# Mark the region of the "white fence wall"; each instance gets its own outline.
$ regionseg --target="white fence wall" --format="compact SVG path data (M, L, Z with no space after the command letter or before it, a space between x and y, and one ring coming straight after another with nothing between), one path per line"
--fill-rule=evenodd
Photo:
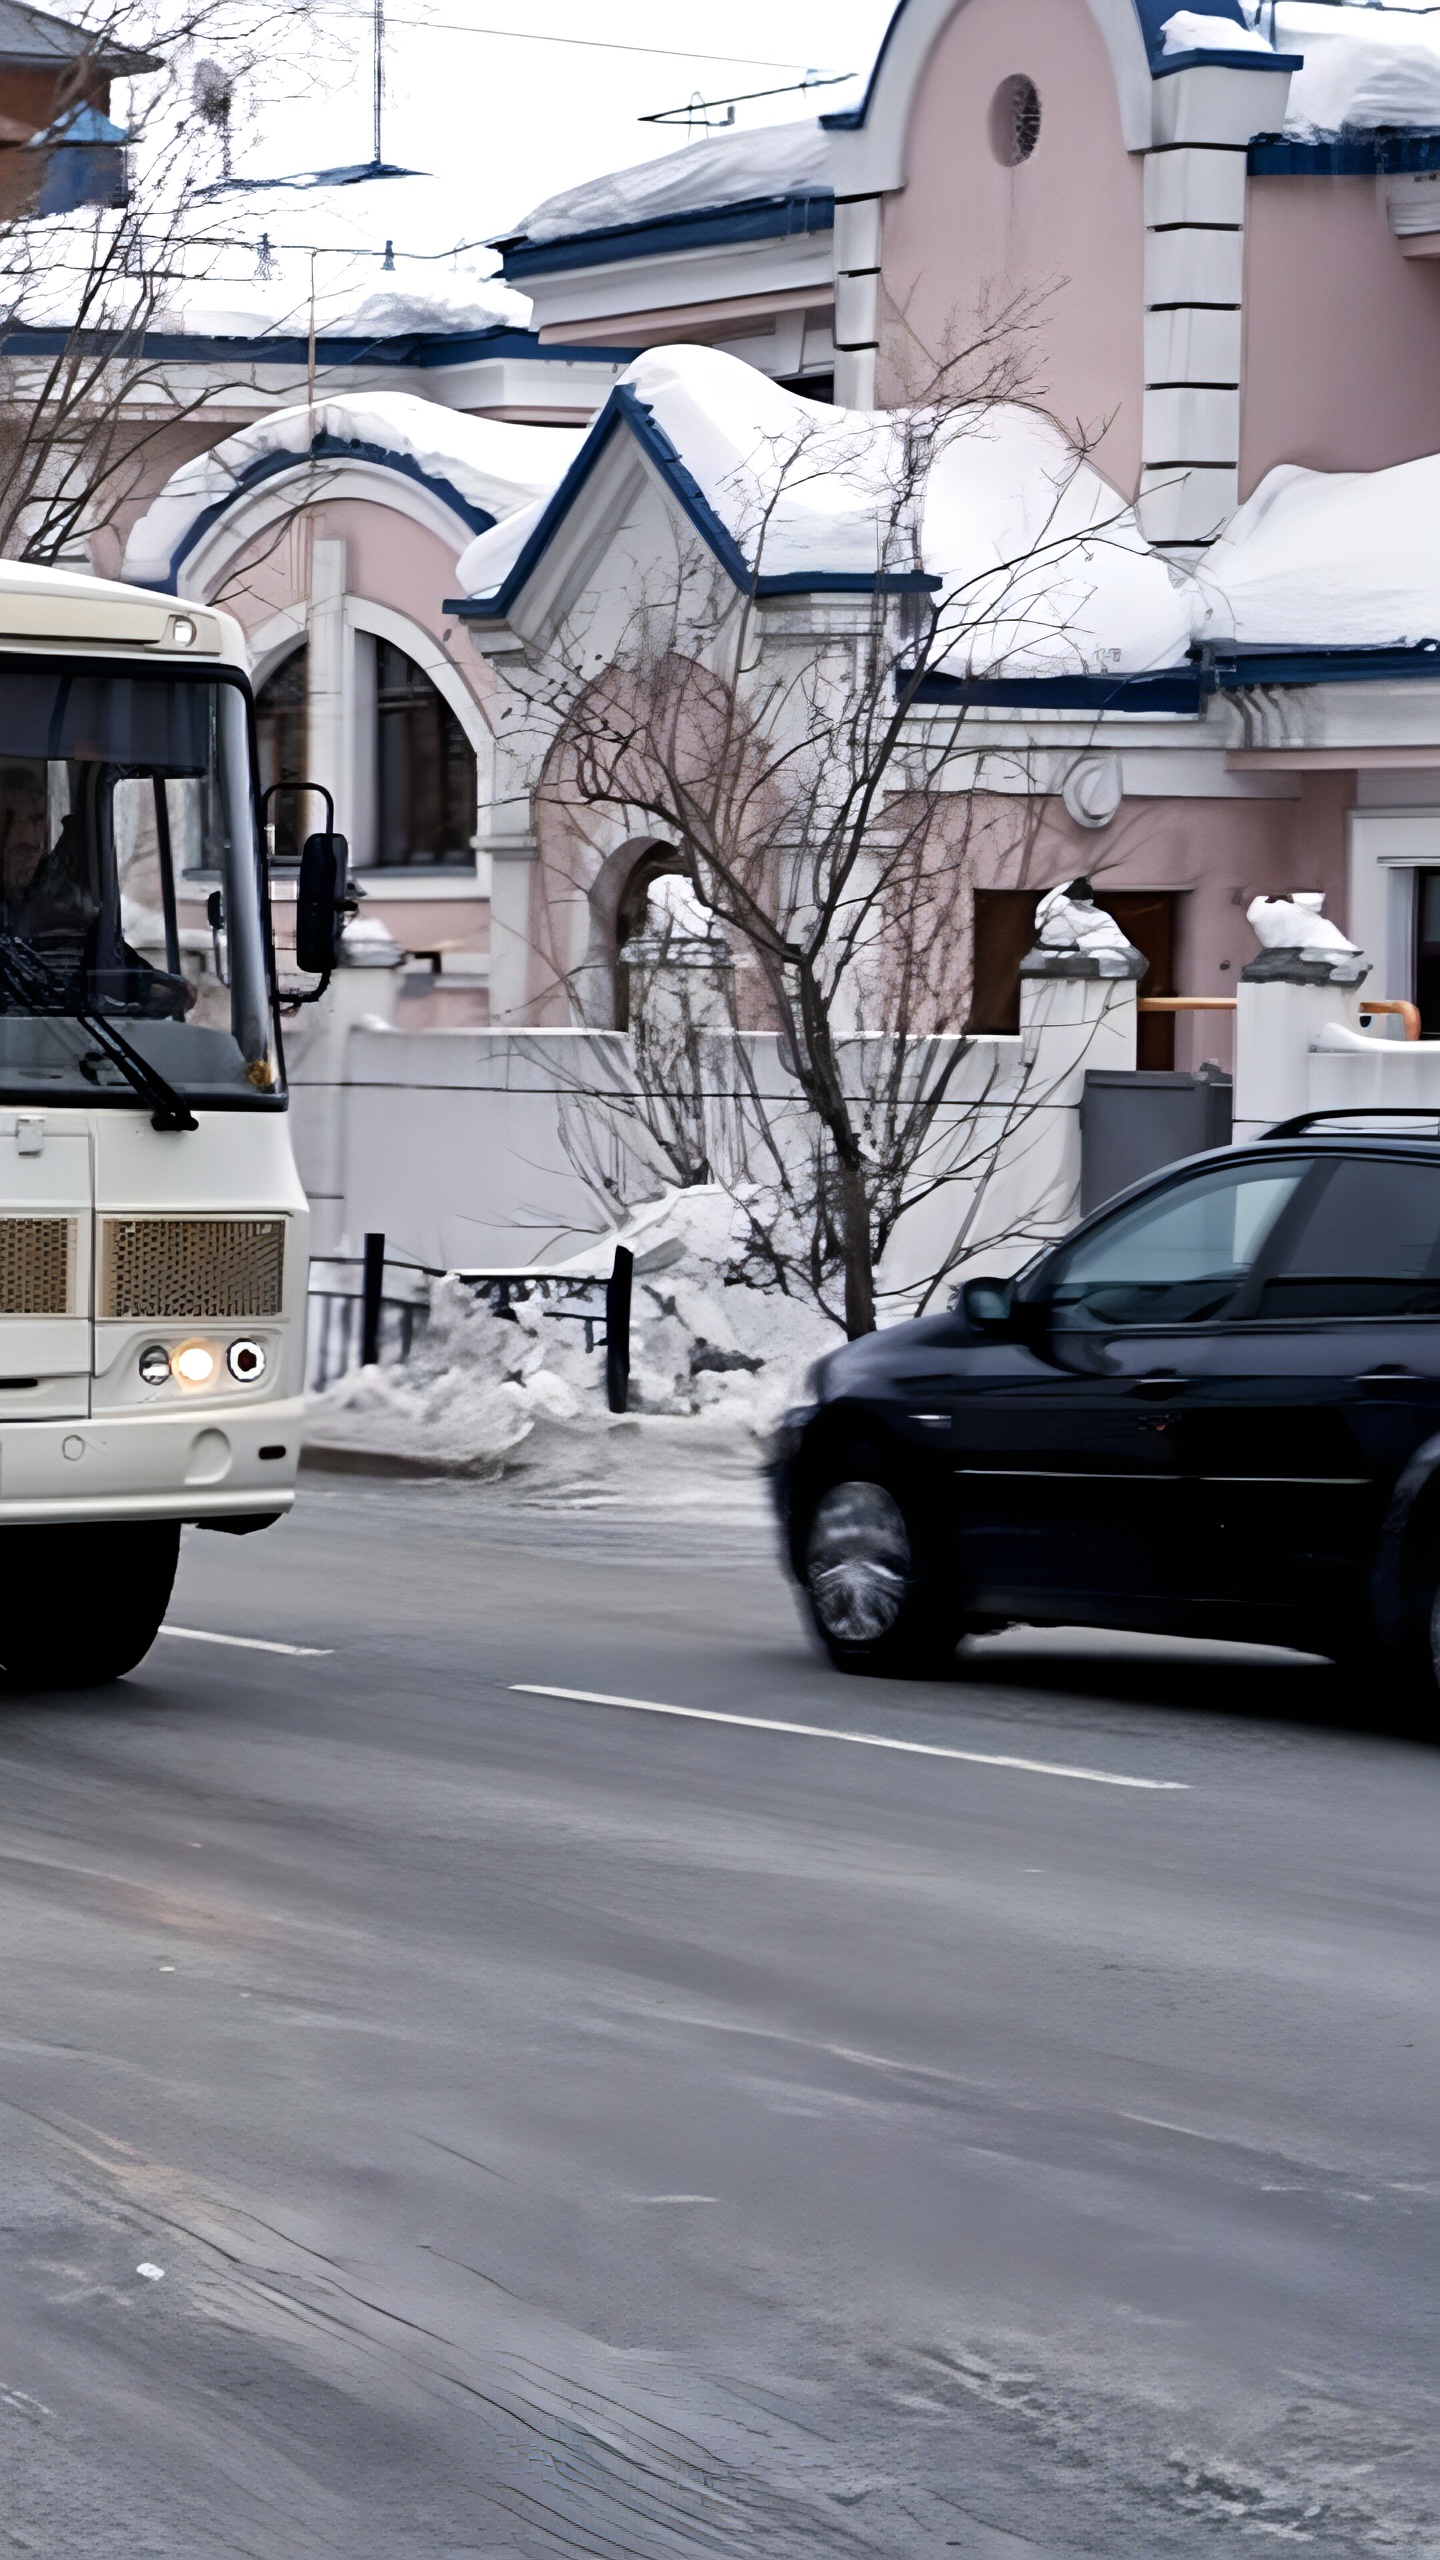
M629 1035L593 1030L397 1030L386 1017L392 990L385 972L338 972L332 999L299 1020L288 1041L296 1156L314 1211L317 1254L354 1252L365 1231L384 1231L392 1253L439 1268L503 1269L556 1262L596 1241L673 1175L632 1115L637 1094ZM1020 1034L917 1043L916 1074L952 1069L918 1181L927 1195L896 1231L881 1280L889 1291L909 1293L961 1247L966 1262L1011 1269L1076 1216L1079 1179L1079 1104L1086 1068L1134 1066L1135 990L1127 981L1025 980ZM723 1164L736 1148L736 1116L757 1108L784 1145L788 1121L799 1143L803 1111L776 1039L762 1035L716 1035L706 1131L711 1160ZM858 1090L866 1078L858 1045L854 1048Z

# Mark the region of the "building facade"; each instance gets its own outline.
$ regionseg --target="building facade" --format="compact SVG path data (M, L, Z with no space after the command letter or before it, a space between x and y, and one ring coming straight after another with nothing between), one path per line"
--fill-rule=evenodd
M128 507L95 537L97 566L236 610L253 637L268 781L301 767L333 790L376 916L415 959L404 980L415 1020L525 1022L565 1011L540 919L575 886L570 850L550 856L531 770L506 747L505 650L459 570L475 537L512 521L557 579L577 573L583 523L587 574L626 594L680 499L670 457L613 398L637 349L711 349L804 399L867 411L902 406L983 339L1013 400L1054 419L1092 462L1194 609L1170 663L1133 663L1121 628L1051 673L992 666L965 708L986 739L985 790L1007 769L1028 804L1023 878L1003 858L974 883L972 963L955 997L976 1029L1007 1026L1035 895L1056 879L1087 872L1151 962L1142 995L1225 997L1249 949L1243 910L1257 892L1315 889L1370 952L1373 994L1423 1000L1440 1035L1440 728L1430 482L1440 345L1440 42L1413 13L1289 0L1176 12L1163 0L901 0L862 92L821 118L710 139L551 200L502 243L504 284L471 286L467 302L381 257L398 192L363 188L373 240L308 332L296 279L247 320L197 292L154 348L156 425L175 412ZM576 927L592 1019L632 872L653 847L602 845ZM1148 1017L1147 1062L1229 1061L1220 1013ZM262 242L321 220L315 195L249 215ZM1262 555L1303 505L1308 581ZM597 531L586 511L609 473L619 510ZM525 428L541 440L522 466L499 443Z

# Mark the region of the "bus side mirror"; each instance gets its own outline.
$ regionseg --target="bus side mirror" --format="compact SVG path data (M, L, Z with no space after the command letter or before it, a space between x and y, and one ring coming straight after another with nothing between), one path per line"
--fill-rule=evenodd
M306 838L300 860L296 898L295 956L299 970L327 977L337 963L343 927L352 909L348 888L348 843L344 836L330 830Z

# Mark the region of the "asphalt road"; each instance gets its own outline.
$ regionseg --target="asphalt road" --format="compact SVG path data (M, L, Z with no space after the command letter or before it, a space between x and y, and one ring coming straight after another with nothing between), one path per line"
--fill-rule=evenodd
M1335 2560L1440 2552L1440 1759L1330 1671L1299 1659L1112 1640L1008 1637L971 1649L944 1685L841 1680L807 1654L767 1542L749 1530L537 1517L492 1490L327 1479L264 1539L188 1538L171 1623L326 1652L263 1652L166 1634L140 1672L109 1693L0 1702L0 2548L65 2560L553 2555L936 2555L982 2560L1249 2555L1276 2543ZM925 1744L912 1753L520 1692L535 1683Z

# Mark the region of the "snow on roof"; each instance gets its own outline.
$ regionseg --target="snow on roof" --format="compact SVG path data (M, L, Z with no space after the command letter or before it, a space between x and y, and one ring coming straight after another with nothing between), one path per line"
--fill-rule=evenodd
M1141 670L1177 664L1189 645L1198 608L1194 585L1145 545L1132 510L1042 413L1016 403L964 410L940 428L918 525L896 521L907 416L841 411L804 400L732 356L710 348L678 346L641 355L587 434L567 488L525 528L517 519L479 537L462 556L456 573L466 594L496 597L530 543L553 540L593 458L623 419L636 429L681 506L726 564L798 585L921 571L939 580L952 643L942 662L953 673L1028 675Z
M1268 10L1262 22L1280 51L1304 55L1303 68L1292 75L1284 132L1296 138L1393 125L1424 129L1440 126L1440 16L1373 4L1373 0L1277 0L1272 28Z
M494 254L466 231L466 201L434 180L417 177L350 186L271 187L212 193L186 210L175 247L162 253L167 275L148 324L155 333L247 339L304 337L309 329L312 258L317 335L385 339L419 333L462 335L497 328L529 329L531 303L496 275ZM93 298L94 221L117 223L124 217L88 209L83 224L68 214L9 226L0 245L0 275L24 279L12 298L12 321L33 327L67 327L88 291L90 325L104 325ZM122 272L105 301L119 319L128 318L135 296Z
M1269 472L1205 557L1196 577L1208 604L1202 634L1251 646L1402 647L1440 636L1440 454L1368 473L1325 473L1287 464Z
M1292 73L1283 130L1290 138L1303 139L1395 126L1417 129L1440 127L1440 17L1431 9L1385 6L1383 0L1275 0L1275 6L1250 11L1257 24L1241 25L1226 17L1188 9L1175 11L1163 21L1163 56L1210 51L1300 58L1300 67Z
M159 326L199 335L291 335L308 330L313 249L317 332L383 338L417 332L457 333L529 325L530 304L495 274L495 257L469 230L467 196L435 179L415 176L351 185L269 186L214 196L196 209L197 244ZM385 268L388 242L394 265Z
M534 246L596 231L781 194L822 190L830 187L830 139L815 119L728 132L640 165L605 174L548 198L525 218L507 240Z
M369 393L324 399L271 413L178 468L130 532L121 574L134 583L152 586L168 584L202 522L252 482L265 465L284 459L305 460L316 442L336 461L336 447L355 446L409 468L439 491L456 493L473 520L483 515L501 519L551 492L584 441L578 430L521 425L466 415L409 394Z

